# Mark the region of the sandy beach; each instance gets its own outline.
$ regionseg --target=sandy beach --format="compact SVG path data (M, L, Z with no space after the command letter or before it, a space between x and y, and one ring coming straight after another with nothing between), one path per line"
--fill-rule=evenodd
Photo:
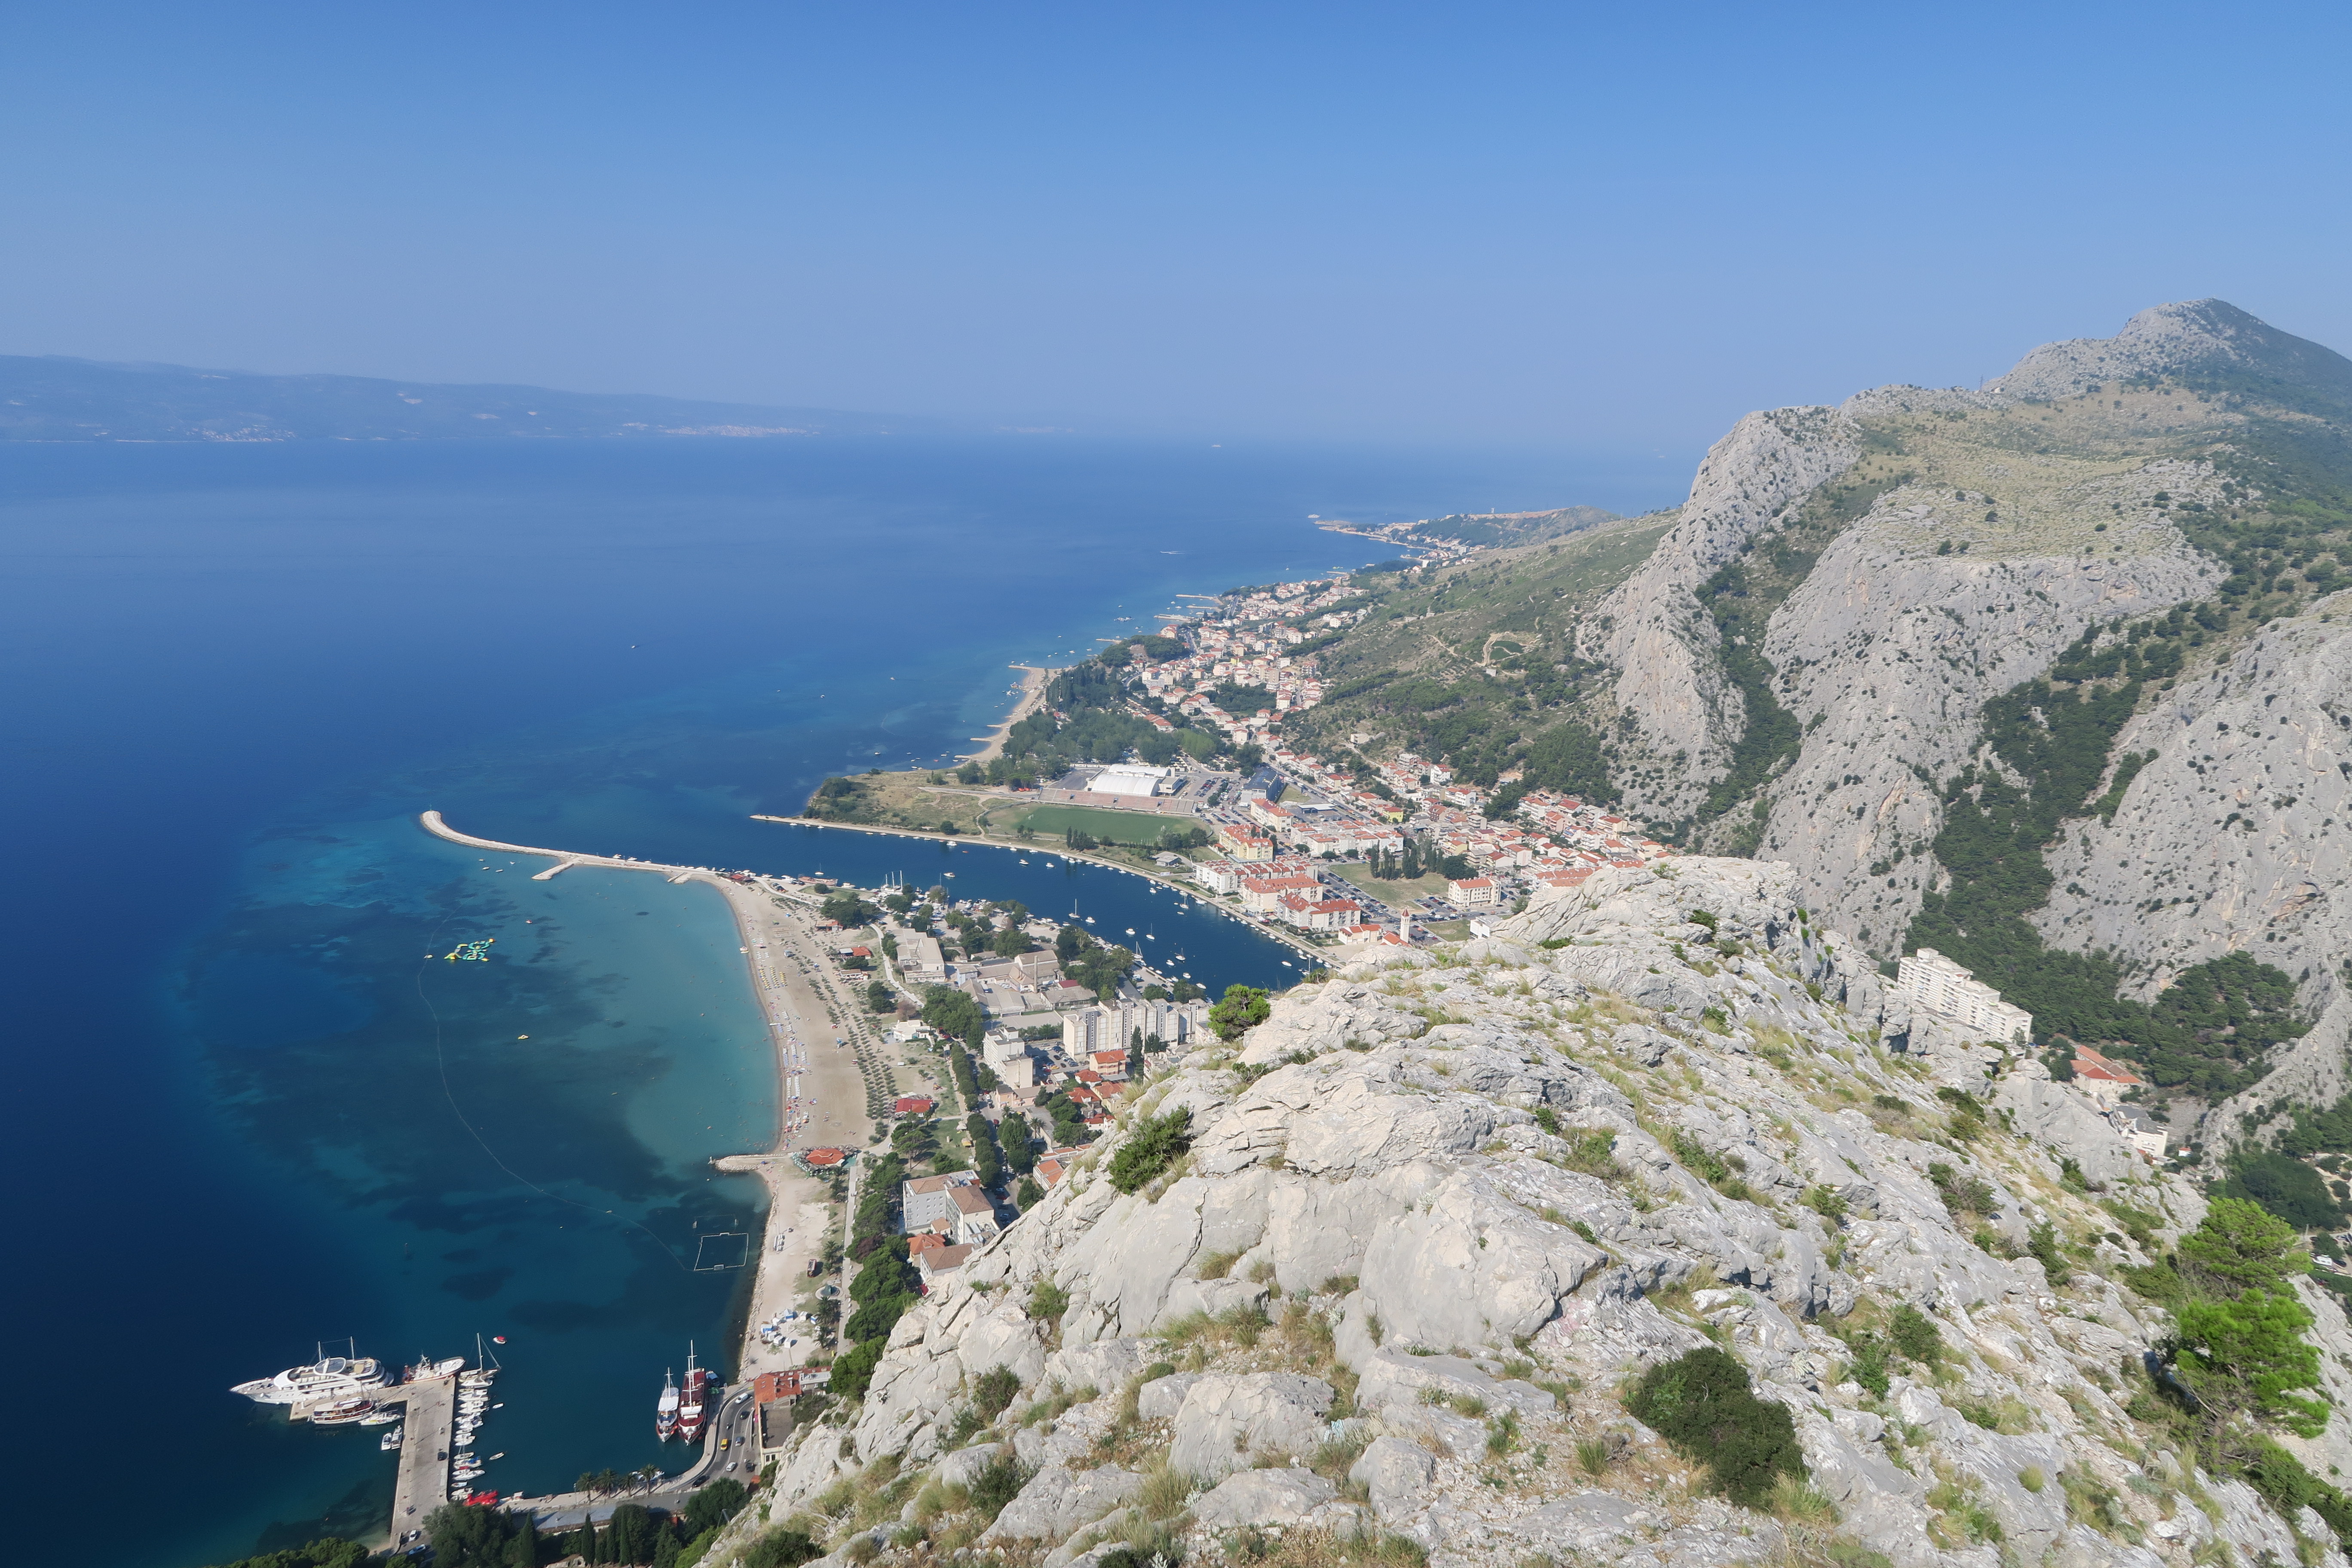
M1010 714L986 736L973 738L985 742L980 751L961 755L959 760L985 763L993 760L1001 754L1011 728L1037 710L1043 703L1046 687L1054 671L1045 666L1014 665L1010 667L1023 671L1022 694Z
M822 1256L833 1213L826 1185L801 1172L792 1152L827 1145L863 1150L873 1133L858 1058L862 1052L886 1051L862 998L850 994L817 940L812 908L779 905L765 890L713 878L730 900L776 1047L780 1087L778 1139L768 1152L724 1156L713 1163L722 1171L759 1175L770 1190L768 1226L757 1261L746 1330L734 1373L736 1382L803 1364L818 1346L799 1322L783 1325L793 1344L767 1345L758 1331L789 1310L803 1310L814 1300L808 1263Z
M434 836L475 848L546 858L557 863L543 877L577 865L657 873L673 883L699 882L714 888L727 900L771 1038L778 1077L778 1124L769 1150L721 1157L713 1163L724 1172L759 1175L770 1189L768 1227L758 1256L747 1330L733 1380L801 1364L816 1347L808 1335L787 1335L802 1343L771 1349L759 1338L759 1327L802 1305L809 1259L821 1256L832 1214L825 1184L803 1174L790 1157L793 1151L823 1146L865 1149L873 1132L859 1056L887 1051L861 995L852 994L819 941L815 900L795 891L735 881L712 870L509 844L470 836L448 826L437 811L426 811L419 821Z

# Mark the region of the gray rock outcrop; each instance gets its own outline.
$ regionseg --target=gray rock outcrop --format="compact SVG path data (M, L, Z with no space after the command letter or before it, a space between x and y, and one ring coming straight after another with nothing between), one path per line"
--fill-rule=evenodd
M2074 1137L2064 1088L2022 1071L1979 1089L2021 1128L1958 1125L1925 1066L1875 1041L1876 975L1843 936L1801 911L1797 873L1765 862L1684 858L1647 871L1612 871L1423 967L1364 964L1280 999L1260 1038L1316 1045L1202 1048L1174 1059L1128 1110L1192 1109L1187 1158L1126 1194L1089 1159L900 1321L866 1397L804 1429L779 1462L768 1517L814 1519L840 1552L856 1543L856 1488L890 1477L907 1538L930 1529L1066 1568L1122 1544L1203 1553L1307 1533L1403 1535L1444 1568L1513 1568L1535 1554L1632 1568L1777 1563L1835 1532L1900 1568L1995 1568L1992 1531L2019 1561L2125 1568L2296 1555L2323 1568L2350 1568L2323 1527L2278 1516L2243 1486L2183 1467L2135 1416L2119 1374L2168 1332L2162 1311L2105 1276L2150 1260L2095 1204L2055 1182L2053 1152L2020 1131ZM1795 1523L1707 1497L1691 1461L1629 1415L1616 1393L1647 1367L1709 1343L1724 1347L1791 1417L1814 1494ZM1945 1348L1940 1366L1891 1362L1883 1397L1855 1381L1857 1334L1902 1305L1927 1313ZM2108 1178L2169 1234L2194 1222L2202 1203L2184 1184L2126 1164ZM1005 1417L953 1453L972 1378L1013 1367L1026 1390ZM956 1500L1003 1453L1028 1474L983 1530ZM2061 1284L2025 1245L2042 1226L2074 1240L2082 1259ZM1025 1303L1049 1279L1068 1301L1057 1321L1030 1319ZM1978 1185L1965 1218L1947 1205L1955 1170ZM2307 1448L2315 1468L2348 1459L2326 1439ZM883 1568L927 1550L889 1538Z

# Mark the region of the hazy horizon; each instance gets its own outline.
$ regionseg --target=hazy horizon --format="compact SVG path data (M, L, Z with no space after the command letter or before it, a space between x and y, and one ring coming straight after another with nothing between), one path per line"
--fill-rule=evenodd
M653 20L620 8L408 9L395 18L259 6L200 16L146 5L17 17L0 122L45 153L0 174L20 238L0 268L16 310L0 353L677 397L1221 439L1354 438L1447 445L1552 443L1650 457L1699 450L1748 408L1831 400L1887 381L1974 384L2049 339L2110 334L2147 305L2213 294L2322 343L2352 340L2333 267L2347 225L2332 189L2347 114L2328 77L2352 21L2309 5L2231 20L2177 5L1916 15L1822 6L1794 16L1711 5L1633 16L1594 7L1194 7L1159 16L1047 5L989 12L928 3L879 11L720 6Z

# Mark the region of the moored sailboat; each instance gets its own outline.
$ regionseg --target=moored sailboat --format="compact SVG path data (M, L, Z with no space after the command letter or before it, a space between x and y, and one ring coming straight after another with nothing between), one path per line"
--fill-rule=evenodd
M681 1397L679 1390L670 1372L666 1369L664 1388L658 1397L656 1412L656 1439L667 1441L677 1436L679 1431Z

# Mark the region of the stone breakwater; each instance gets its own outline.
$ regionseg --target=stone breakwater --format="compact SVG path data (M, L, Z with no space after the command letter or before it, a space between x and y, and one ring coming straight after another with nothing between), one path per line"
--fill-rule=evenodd
M789 1519L844 1562L913 1564L939 1541L1001 1544L1050 1568L1091 1563L1121 1543L1215 1558L1234 1540L1402 1534L1444 1565L1581 1560L1633 1565L1818 1561L1839 1534L1905 1568L1935 1563L2108 1564L2302 1559L2345 1568L2326 1531L2168 1453L2134 1422L2117 1371L2165 1336L2164 1314L2108 1279L2150 1258L2089 1199L2062 1185L2054 1151L2009 1127L2055 1129L2171 1238L2201 1217L2201 1199L2069 1110L2073 1090L2022 1071L1988 1083L1973 1056L1904 1057L1881 1046L1878 977L1856 948L1801 913L1788 867L1692 858L1662 871L1612 871L1477 943L1360 964L1286 995L1243 1046L1191 1052L1122 1106L1122 1125L1039 1204L898 1321L864 1401L837 1407L783 1454L765 1521L745 1518L709 1556L719 1563ZM1711 1342L1726 1346L1791 1417L1818 1498L1777 1518L1706 1496L1692 1468L1624 1410L1615 1391L1643 1367ZM1941 1366L1895 1363L1882 1396L1855 1383L1846 1334L1909 1305L1928 1315L1946 1346ZM1108 1163L1140 1118L1190 1111L1190 1150L1135 1192L1118 1191ZM2041 1225L2073 1239L2080 1262L2061 1283L2025 1247ZM989 1520L959 1489L1012 1467L1018 1491ZM1938 1191L1953 1168L1983 1185L1965 1228ZM2352 1352L2342 1313L2314 1291L2324 1351ZM2314 1469L2351 1461L2336 1436L2300 1447ZM1964 1079L1987 1110L1977 1121L1936 1092Z

